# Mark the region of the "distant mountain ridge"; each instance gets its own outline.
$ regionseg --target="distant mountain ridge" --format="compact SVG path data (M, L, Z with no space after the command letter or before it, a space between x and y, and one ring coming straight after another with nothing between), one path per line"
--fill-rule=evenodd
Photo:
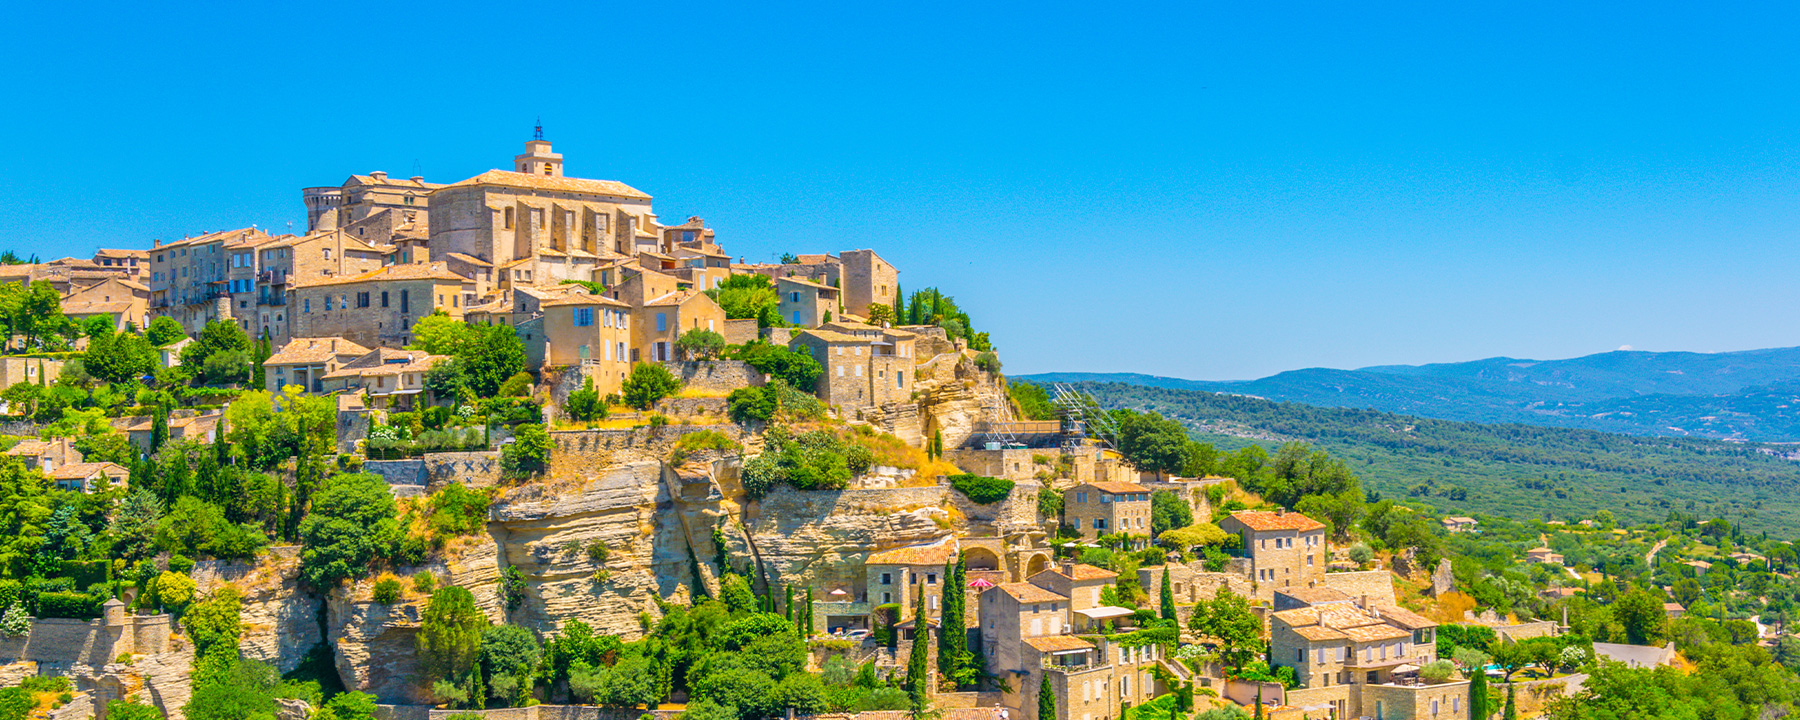
M1119 382L1156 387L1247 395L1327 407L1360 408L1466 422L1535 424L1641 435L1694 436L1722 439L1779 442L1800 442L1800 348L1779 348L1722 353L1615 351L1569 359L1544 361L1501 357L1458 363L1377 366L1351 370L1308 368L1248 381L1201 381L1126 373L1042 373L1015 378L1035 382Z

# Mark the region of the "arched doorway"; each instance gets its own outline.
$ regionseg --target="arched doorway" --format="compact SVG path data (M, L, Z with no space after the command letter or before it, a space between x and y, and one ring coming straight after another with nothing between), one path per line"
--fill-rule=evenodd
M1044 553L1034 553L1028 556L1026 563L1026 571L1023 580L1049 569L1050 565L1050 560L1048 555Z
M984 547L966 547L964 551L964 559L968 570L975 571L993 571L1002 569L1000 558L992 551Z

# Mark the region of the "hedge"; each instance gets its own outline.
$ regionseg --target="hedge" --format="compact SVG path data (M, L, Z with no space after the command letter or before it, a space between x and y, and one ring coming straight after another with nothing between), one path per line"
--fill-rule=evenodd
M101 607L105 600L105 596L73 592L55 591L38 594L36 616L40 618L63 618L87 620L99 617L101 613Z
M950 477L952 487L966 496L973 502L980 504L992 504L1006 499L1015 485L1013 481L964 473Z

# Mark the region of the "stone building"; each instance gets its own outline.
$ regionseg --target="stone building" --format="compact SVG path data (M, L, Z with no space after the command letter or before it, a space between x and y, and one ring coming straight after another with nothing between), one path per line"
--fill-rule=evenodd
M694 330L723 331L726 318L724 311L711 297L697 291L684 289L644 301L641 305L633 308L634 317L630 327L635 360L666 362L678 359L674 343L683 333Z
M197 334L209 321L233 319L232 287L227 278L232 253L226 250L227 243L237 247L271 241L273 237L252 227L235 230L211 233L166 243L158 241L150 252L149 304L152 314L170 317L180 323L189 334Z
M840 252L840 261L842 268L842 304L846 312L867 319L870 306L876 304L893 305L899 288L898 270L880 257L871 249Z
M148 327L151 318L149 312L149 287L122 276L114 276L94 284L71 290L62 296L62 309L65 316L80 322L92 317L105 316L112 320L115 331L122 331L130 324L141 330Z
M103 248L96 251L92 261L103 270L118 271L123 279L130 280L141 284L149 280L149 251L134 249L113 249Z
M1091 541L1105 535L1124 533L1131 535L1148 536L1151 531L1151 506L1149 489L1135 483L1118 481L1103 481L1075 485L1064 492L1064 520L1080 532L1084 539Z
M958 556L960 548L956 538L948 536L932 543L891 549L871 554L864 563L868 601L875 605L895 603L900 605L899 619L903 622L914 618L915 593L923 589L927 618L936 618L941 609L942 595L946 590L944 572L946 565Z
M836 288L813 281L791 277L777 278L775 283L779 298L778 312L783 321L802 327L817 327L835 317L840 317L843 311L840 301L840 291Z
M914 348L914 335L905 331L874 327L859 323L834 321L819 328L797 332L789 343L790 349L810 353L824 370L816 385L817 396L826 404L845 414L857 409L910 399L913 368L918 360Z
M1158 645L1131 647L1115 643L1106 634L1079 636L1067 634L1074 616L1070 599L1034 583L1002 583L982 592L979 602L981 640L990 671L1006 680L1007 691L1002 694L1002 704L1029 720L1037 719L1038 695L1046 676L1055 694L1058 720L1104 720L1121 717L1126 707L1147 701L1166 691L1151 669L1164 659Z
M1320 584L1326 572L1329 555L1326 540L1326 526L1302 514L1279 509L1275 511L1237 511L1220 523L1220 528L1242 538L1244 557L1250 560L1252 576L1258 599L1271 602L1277 589L1314 587Z
M1364 598L1355 600L1334 591L1301 593L1304 606L1273 612L1270 617L1270 656L1275 664L1294 668L1299 687L1286 692L1285 703L1313 713L1330 713L1331 717L1370 717L1388 720L1462 720L1468 718L1468 683L1456 682L1431 685L1422 683L1418 676L1420 666L1436 660L1435 623L1405 609Z
M594 380L596 390L603 396L618 392L630 369L631 307L625 303L608 297L581 293L572 293L541 302L543 317L543 367L578 367L583 375Z
M424 378L432 367L449 358L420 351L378 347L323 374L321 385L324 391L366 395L370 401L368 407L409 410L429 404L429 393L425 390Z
M71 438L59 437L44 440L30 439L22 440L0 454L20 458L26 468L39 470L47 474L53 473L57 468L67 465L83 463L83 453L76 449Z
M326 375L355 360L368 355L370 351L367 347L341 337L293 338L264 362L266 391L279 394L287 385L297 385L312 393L325 392L324 380Z
M128 483L130 472L129 468L110 462L96 462L92 463L78 462L59 466L47 473L56 489L91 494L110 487L125 487Z
M438 264L389 265L361 275L318 279L295 287L290 307L292 334L303 337L342 337L366 346L402 347L412 341L411 328L419 318L440 311L455 319L463 319L465 301L474 294L472 281L448 271Z
M650 196L620 182L565 177L561 155L552 152L549 142L538 139L527 142L525 153L515 157L513 171L493 170L433 191L429 246L434 257L457 252L492 264L503 272L495 281L553 286L563 280L590 280L603 259L635 255L642 235L647 235L652 250L659 242Z
M301 193L308 212L308 233L335 230L351 225L385 211L393 211L400 220L421 223L427 222L430 193L442 185L425 182L422 177L415 176L405 180L390 179L385 171L376 171L365 175L352 175L342 185L304 188Z

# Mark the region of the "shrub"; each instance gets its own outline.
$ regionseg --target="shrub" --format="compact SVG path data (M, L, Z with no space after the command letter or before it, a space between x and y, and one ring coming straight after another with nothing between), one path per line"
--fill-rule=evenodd
M599 394L595 388L591 377L584 379L582 388L570 393L564 405L565 413L572 419L580 421L589 421L606 418L607 414L607 406L603 403Z
M389 606L399 600L401 590L401 584L398 579L392 576L384 576L375 582L372 593L372 601Z
M783 428L777 427L765 434L765 449L763 453L745 463L742 473L742 483L751 499L763 497L778 484L786 484L801 490L837 489L845 487L850 479L867 471L873 461L873 454L867 447L846 441L831 433L819 430L793 435Z
M992 504L1006 499L1014 486L1013 482L1005 479L973 475L965 473L950 477L952 487L977 504Z
M989 351L978 355L974 362L977 368L990 373L1000 373L1002 366L995 352Z
M520 477L538 474L547 468L548 458L552 445L547 433L542 425L531 423L516 426L514 440L502 449L502 468L510 477Z
M1357 543L1347 550L1347 557L1352 561L1360 565L1366 565L1374 559L1374 552L1367 544L1361 543Z
M412 576L412 582L415 592L424 595L428 595L433 592L437 585L437 578L431 571L419 571Z
M1425 664L1420 667L1420 676L1425 682L1433 684L1447 682L1454 672L1454 666L1450 660L1440 659Z
M605 562L610 555L610 551L603 541L597 540L593 540L588 543L585 549L587 557L592 561L597 562Z
M639 363L634 365L631 372L622 385L622 394L626 404L639 410L648 410L658 401L676 392L682 383L662 365L654 363Z
M709 450L721 452L735 452L741 450L741 445L723 433L715 430L702 430L683 435L675 443L675 448L689 452L695 452Z
M486 494L469 489L461 483L451 483L432 495L430 499L431 516L428 523L433 533L439 536L459 536L475 534L485 526L490 501Z
M733 390L728 396L728 413L733 421L742 424L754 422L766 422L773 417L778 407L776 393L766 387L745 387Z
M530 394L534 383L530 374L522 371L514 374L501 383L496 393L497 397L525 397Z
M809 353L792 351L786 348L758 341L747 344L738 353L740 359L759 371L783 381L793 387L808 391L814 387L817 379L823 372L823 367Z
M722 335L709 330L695 328L681 335L676 341L675 346L687 359L693 360L710 359L720 354L725 348L726 342Z

